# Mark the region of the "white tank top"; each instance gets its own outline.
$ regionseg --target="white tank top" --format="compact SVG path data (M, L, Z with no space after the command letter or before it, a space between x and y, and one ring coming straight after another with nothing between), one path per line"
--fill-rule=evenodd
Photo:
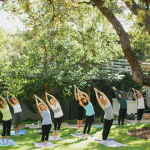
M63 116L63 113L61 107L59 103L56 103L56 107L53 105L51 105L51 109L53 110L54 114L54 118L59 118Z
M22 111L20 104L15 104L17 105L14 105L13 109L14 107L14 113L18 113Z
M145 106L143 97L139 98L138 99L138 109L145 109Z

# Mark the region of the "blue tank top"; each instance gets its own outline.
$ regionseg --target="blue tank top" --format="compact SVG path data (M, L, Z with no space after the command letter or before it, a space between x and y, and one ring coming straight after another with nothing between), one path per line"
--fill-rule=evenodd
M45 125L52 124L50 112L47 108L45 112L43 110L41 114L41 115L43 119L42 124L43 125Z

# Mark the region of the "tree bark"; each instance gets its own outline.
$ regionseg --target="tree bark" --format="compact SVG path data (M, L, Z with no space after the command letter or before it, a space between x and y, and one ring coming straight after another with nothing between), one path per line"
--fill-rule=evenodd
M142 71L138 61L137 60L134 54L130 45L130 43L128 35L125 31L122 25L121 24L111 11L107 9L104 5L104 4L103 0L93 0L97 7L101 12L107 19L112 25L116 31L120 39L122 50L131 67L133 78L134 81L140 84L141 84L145 85L150 86L150 76L145 75Z
M131 4L128 0L124 0L124 2L129 9L130 9L133 14L137 16L138 15L138 11L141 10L145 11L145 19L143 20L143 24L144 23L147 30L150 35L150 17L145 10L144 10L133 0L131 0Z

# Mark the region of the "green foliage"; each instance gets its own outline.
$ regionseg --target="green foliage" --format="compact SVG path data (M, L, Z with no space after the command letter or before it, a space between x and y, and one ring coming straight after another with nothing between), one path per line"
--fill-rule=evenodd
M133 77L130 73L126 72L124 72L120 74L121 78L119 79L113 79L108 81L110 82L107 82L108 86L110 86L118 88L119 90L123 90L127 92L131 91L131 88L134 88L138 90L141 89L142 85L139 84L133 81L132 77L133 79Z
M86 92L87 87L94 85L93 78L96 77L99 79L109 78L113 76L106 71L102 70L102 66L105 64L111 64L112 61L123 56L119 42L119 39L112 26L108 22L106 18L99 12L99 10L91 5L81 4L81 5L76 1L63 0L43 1L32 1L27 0L21 1L20 0L16 1L12 0L7 2L2 5L3 10L11 11L12 13L20 18L26 28L26 31L19 31L14 34L4 34L4 31L0 31L1 40L0 41L0 83L1 93L4 97L7 90L17 96L17 98L28 106L31 110L36 111L33 108L33 104L35 104L34 95L35 94L44 99L44 92L47 91L54 95L59 100L64 101L73 99L73 85L75 84ZM132 40L132 46L136 54L138 59L145 59L149 57L149 37L140 29L129 33L133 36L135 40ZM119 80L120 75L115 75L115 79L114 82L107 82L109 85L116 84L125 90L132 86L136 88L131 76L125 74L125 79ZM115 0L106 0L104 4L109 8L110 8L115 15L119 16L123 14L125 16L124 12L125 8L122 3Z

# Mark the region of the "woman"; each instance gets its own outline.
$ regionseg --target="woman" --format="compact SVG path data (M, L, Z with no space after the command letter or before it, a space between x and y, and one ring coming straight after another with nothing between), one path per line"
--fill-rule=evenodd
M77 90L79 94L79 102L80 104L86 111L85 125L83 133L83 138L84 138L88 138L88 134L89 135L92 123L94 123L95 115L94 109L92 103L90 101L89 97L86 93L82 92L77 88ZM86 137L85 137L86 129L87 131ZM85 97L82 96L84 95Z
M11 127L12 120L10 119L12 119L12 115L11 115L9 107L6 101L3 97L0 96L0 100L1 98L0 103L0 108L1 106L0 111L2 112L3 116L2 121L3 119L3 125L2 140L2 144L4 144L4 139L6 132L7 129L7 144L9 144L9 139Z
M103 129L102 138L104 143L107 143L107 141L106 141L109 134L110 129L112 125L114 116L113 117L113 112L111 104L109 100L105 94L99 91L95 88L94 88L96 95L96 97L100 106L104 111L105 112L104 117L104 125ZM101 95L103 95L99 97L98 94L98 93Z
M116 98L120 105L119 115L118 119L118 123L120 126L120 122L122 118L122 122L121 125L123 125L125 116L126 116L127 110L127 103L125 97L122 92L121 92L117 89L114 87L113 88Z
M77 88L74 84L74 90L75 98L78 104L77 113L78 120L77 121L77 128L80 129L82 125L82 123L84 112L84 108L81 106L80 106L79 102L78 93L76 92Z
M53 110L54 114L54 125L53 138L56 139L57 139L58 134L61 126L63 113L61 107L59 103L55 97L45 92L46 96L46 100L51 109ZM50 96L52 98L49 103L47 96Z
M35 95L34 95L36 100L36 104L39 112L43 119L42 124L42 146L46 146L49 135L49 133L51 129L52 124L50 112L47 106L40 98ZM38 99L39 101L42 103L38 103Z
M7 100L10 105L11 105L14 110L14 121L15 135L18 135L21 123L22 119L22 110L20 105L19 102L16 97L7 91ZM10 99L9 101L9 98L8 94L9 94L13 97Z
M135 99L137 100L138 104L138 111L137 124L139 124L142 118L144 112L145 106L144 99L142 95L139 91L134 89L133 87L132 89L134 93Z

